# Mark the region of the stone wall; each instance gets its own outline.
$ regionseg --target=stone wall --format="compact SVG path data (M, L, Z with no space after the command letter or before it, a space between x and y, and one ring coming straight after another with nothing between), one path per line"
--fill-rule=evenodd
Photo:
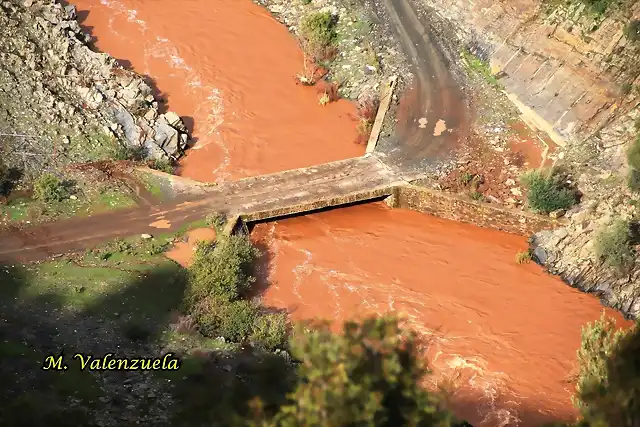
M534 233L544 229L549 229L559 227L563 222L522 211L467 199L459 196L412 185L397 187L395 194L387 203L391 206L410 209L430 214L442 218L471 224L482 227L495 229L528 237Z
M187 130L179 117L172 113L161 114L151 88L141 76L124 69L109 55L93 51L87 43L89 37L83 33L77 21L74 5L64 6L55 0L13 0L0 2L0 127L2 156L15 166L38 170L56 163L52 158L68 163L90 160L97 146L115 138L123 144L133 147L141 147L149 158L178 157L187 145ZM82 134L93 136L86 139L76 138Z
M602 16L594 14L580 2L543 2L539 0L498 1L492 0L422 0L425 5L434 9L437 14L449 20L457 30L458 37L477 55L489 61L514 102L528 115L532 122L558 140L567 140L574 136L587 134L605 124L621 104L620 87L626 83L640 83L637 64L640 59L640 43L631 43L623 34L624 27L634 17L640 16L640 2L636 1L630 8L619 7ZM631 108L638 93L632 91L623 107Z

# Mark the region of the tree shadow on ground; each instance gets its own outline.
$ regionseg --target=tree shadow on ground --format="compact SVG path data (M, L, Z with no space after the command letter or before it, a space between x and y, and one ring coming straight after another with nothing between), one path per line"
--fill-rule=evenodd
M114 426L145 425L166 426L230 425L229 415L246 411L248 400L260 395L269 406L285 398L292 370L286 360L274 354L233 347L176 353L182 362L179 370L162 372L81 370L80 358L73 358L76 353L100 358L109 353L115 358L161 357L172 350L162 337L174 329L171 323L183 300L187 277L185 269L173 264L132 273L130 283L124 283L118 292L101 295L79 309L72 302L100 287L100 283L77 287L71 295L59 295L55 289L39 289L34 268L13 267L6 263L0 265L0 306L3 320L0 324L0 419L3 425L36 427L53 426ZM68 370L42 370L49 355L62 356Z

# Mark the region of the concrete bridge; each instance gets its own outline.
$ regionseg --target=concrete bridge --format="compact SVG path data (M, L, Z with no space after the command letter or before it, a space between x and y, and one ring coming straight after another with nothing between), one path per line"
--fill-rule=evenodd
M0 258L20 262L34 261L71 251L88 249L108 240L143 233L153 234L175 231L186 224L202 219L208 214L215 212L225 213L229 217L240 217L246 221L273 219L289 215L380 198L392 195L396 187L406 183L403 178L380 161L376 154L359 157L320 165L243 179L213 186L203 195L182 197L164 205L141 207L81 218L74 218L27 228L11 230L0 236Z

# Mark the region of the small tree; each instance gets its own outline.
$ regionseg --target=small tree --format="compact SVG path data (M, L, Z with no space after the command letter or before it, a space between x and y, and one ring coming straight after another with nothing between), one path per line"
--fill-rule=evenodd
M258 401L255 405L255 418L247 425L264 427L307 426L389 426L452 426L453 416L444 409L438 396L425 390L421 385L422 380L429 370L422 364L418 349L418 343L414 334L403 334L396 319L390 318L369 318L360 323L350 322L345 324L342 335L333 335L327 324L313 324L311 330L298 329L292 344L292 351L295 358L301 361L298 371L298 385L274 416L267 416L262 411Z
M68 194L68 192L61 181L54 175L50 173L44 173L34 182L34 197L39 200L50 203L62 201Z
M532 170L522 176L521 181L527 190L527 200L529 207L535 211L546 214L559 209L566 209L572 206L576 201L575 192L571 189L564 186L559 177L554 171L548 171Z
M640 329L639 324L627 331L617 329L614 320L603 313L599 321L585 325L582 332L582 345L578 352L578 361L580 369L574 402L584 418L580 424L595 427L636 427L640 425Z

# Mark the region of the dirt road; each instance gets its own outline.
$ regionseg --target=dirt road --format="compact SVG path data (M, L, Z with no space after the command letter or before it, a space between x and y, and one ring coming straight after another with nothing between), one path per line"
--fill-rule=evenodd
M430 26L429 15L418 11L411 0L378 0L377 14L382 16L389 29L394 33L412 64L415 78L406 94L398 114L398 122L394 134L379 144L378 149L387 164L407 174L414 174L423 172L443 161L451 158L460 140L464 137L467 130L468 113L463 94L458 84L451 75L449 61L436 43Z

